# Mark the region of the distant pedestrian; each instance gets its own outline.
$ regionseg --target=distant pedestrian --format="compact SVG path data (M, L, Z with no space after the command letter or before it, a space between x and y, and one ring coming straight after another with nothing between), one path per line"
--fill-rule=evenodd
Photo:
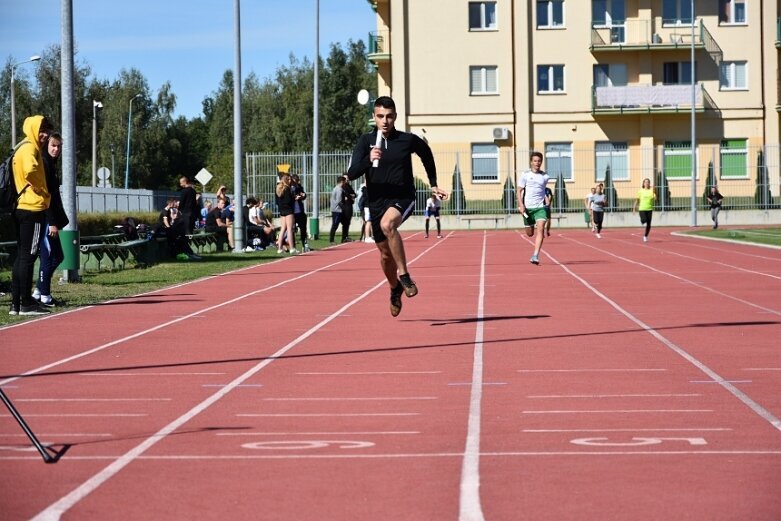
M342 226L342 243L351 242L349 235L349 230L353 215L353 208L357 195L351 185L348 177L344 174L344 182L342 186L343 192L342 212L341 216Z
M332 222L329 237L329 241L332 245L335 241L335 235L338 228L342 221L342 210L344 198L344 190L345 178L341 175L338 179L336 184L332 190L330 200L330 206L332 217Z
M190 179L186 176L180 176L179 183L181 188L178 207L179 214L178 218L182 219L187 234L192 234L195 227L196 220L200 217L200 205L198 195Z
M718 229L718 218L722 205L723 195L718 191L717 187L713 186L708 196L708 200L710 207L711 218L713 222L713 229Z
M291 189L291 181L289 173L280 171L278 172L279 180L275 189L276 202L280 216L280 230L277 242L277 253L282 254L286 248L291 255L298 253L295 247L295 231L294 200L293 193Z
M592 197L592 212L594 224L594 231L598 239L601 239L601 233L603 225L604 215L604 208L607 202L603 183L599 183L596 188L596 192Z
M637 193L637 197L633 204L633 214L636 209L639 210L640 220L645 227L643 238L643 242L648 242L648 237L650 233L652 220L654 203L656 199L656 195L655 191L651 186L651 182L649 178L645 178L642 183L642 188Z
M435 218L437 230L437 237L442 238L440 217L441 199L433 192L426 202L425 215L425 238L429 238L429 222L431 217Z
M294 222L300 233L302 249L305 253L311 250L308 244L307 223L307 218L305 202L307 195L303 187L300 182L300 177L296 174L291 174L291 189L294 201Z

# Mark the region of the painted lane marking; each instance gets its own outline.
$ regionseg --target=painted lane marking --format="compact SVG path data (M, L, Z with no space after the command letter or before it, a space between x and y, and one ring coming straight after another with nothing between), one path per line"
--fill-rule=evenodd
M707 445L707 441L703 438L655 438L633 437L631 442L611 442L606 438L579 438L571 440L569 442L576 445L593 446L638 446L657 445L667 441L684 441L689 443L689 445Z
M95 414L87 413L54 413L50 414L44 413L25 413L25 417L52 417L56 418L77 417L144 417L149 415L145 413L93 413ZM7 417L13 417L9 414L0 414L0 417L6 418Z
M446 385L451 386L470 386L475 384L472 382L452 382L454 383L449 383ZM482 385L485 386L489 386L493 385L497 386L508 385L508 383L506 382L482 382L481 386Z
M549 372L564 373L578 373L601 372L664 372L668 369L656 368L606 368L602 369L520 369L516 372L523 373L545 373Z
M576 433L599 432L684 432L729 431L734 430L730 428L620 428L610 429L596 428L594 429L525 429L520 432L527 433Z
M607 409L605 410L528 410L522 411L522 414L600 414L604 413L615 414L652 413L710 413L714 410L700 409L617 409L613 410Z
M681 393L679 394L607 394L585 395L538 395L526 396L530 399L563 399L576 398L574 399L584 398L588 399L595 398L630 398L653 397L698 397L703 395L696 393Z
M129 377L152 376L161 376L165 377L180 376L221 376L227 374L223 372L153 372L121 373L108 372L110 373L78 373L78 376L90 376L113 377Z
M547 252L544 253L547 257L600 298L637 325L654 337L664 345L684 359L720 385L762 418L781 432L781 421L774 415L736 387L724 379L720 375L682 348L645 323L595 288L584 279L575 273L568 267L560 263ZM622 260L624 258L611 254L609 254ZM679 279L681 277L673 276Z
M242 384L235 387L238 388L259 388L264 386L261 384ZM201 387L224 387L229 384L202 384Z
M324 432L243 432L235 433L233 432L219 433L214 434L217 436L291 436L295 435L299 436L306 435L415 435L420 434L420 431L351 431L329 432ZM25 436L24 433L18 436Z
M375 446L375 443L364 441L345 441L323 440L314 440L294 441L272 441L247 443L240 445L244 448L251 449L280 450L306 450L326 448L333 446L340 449L352 449L369 448Z
M220 389L122 455L76 488L47 507L32 519L32 521L56 521L71 508L167 436L221 399L237 386L242 384L283 355L327 325L343 312L355 305L388 282L384 279L379 282L306 331L278 350L270 357L263 359L236 378L227 386ZM293 278L287 279L283 282L228 301L235 302L242 299L302 278L332 266L346 262L373 251L368 250L344 261L340 261ZM410 265L443 242L436 242L407 263ZM118 340L65 360L75 359L122 341ZM174 322L169 322L146 331L159 329ZM206 310L217 308L226 303L222 303ZM128 338L139 336L143 333L139 333ZM43 371L43 367L34 371ZM6 381L0 381L1 386Z
M462 462L459 502L459 521L484 521L479 491L480 481L479 465L480 461L481 407L483 384L483 353L485 304L485 275L487 240L486 231L483 236L480 270L480 284L477 303L475 337L473 359L472 384L470 394L467 434Z
M723 381L716 380L690 380L690 383L695 384L712 384L710 383L720 384ZM722 380L726 383L732 383L730 384L739 383L752 383L752 380Z
M37 433L38 436L43 437L53 437L51 438L60 437L108 437L113 436L113 434L107 433ZM22 437L27 438L28 436L23 433L16 433L12 434L0 434L0 438L9 437Z
M238 417L384 417L419 416L421 413L411 412L404 412L400 413L241 413L235 415Z
M132 402L165 401L171 401L171 398L15 398L14 401L19 402L59 402L57 403L66 402Z

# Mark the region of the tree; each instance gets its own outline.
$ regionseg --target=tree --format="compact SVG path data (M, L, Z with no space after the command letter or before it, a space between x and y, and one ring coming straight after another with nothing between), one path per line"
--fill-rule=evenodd
M456 215L461 215L466 213L466 203L465 196L461 180L461 171L457 162L453 172L452 191L449 201L450 205L449 206L452 213Z
M715 175L713 162L709 160L708 166L706 183L705 184L703 194L703 205L707 207L709 205L708 198L710 194L711 188L717 186Z
M568 208L569 204L569 200L564 179L560 172L556 177L555 187L553 191L553 202L552 209L554 209L560 213Z
M656 174L655 179L655 184L657 199L657 208L663 211L671 209L671 194L667 178L663 171L659 170Z
M604 182L604 190L606 198L606 204L605 209L609 211L617 210L618 206L618 198L616 190L613 184L610 165L607 165L605 173Z
M511 214L516 213L517 205L515 187L511 175L508 175L504 185L502 193L503 193L502 200L500 207L505 209L506 213Z
M772 206L773 202L772 193L771 195L768 173L768 171L764 163L764 156L762 150L758 151L757 164L757 170L755 194L755 203L762 209L766 210Z

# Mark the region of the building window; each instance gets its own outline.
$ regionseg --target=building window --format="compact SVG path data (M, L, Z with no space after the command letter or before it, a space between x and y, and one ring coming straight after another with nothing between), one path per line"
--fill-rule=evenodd
M691 141L685 141L675 142L669 141L664 144L663 156L664 172L668 179L691 179L692 171L692 162Z
M663 0L663 10L662 14L663 18L663 25L691 25L692 23L691 0Z
M538 79L537 86L538 93L564 92L564 65L539 65L537 68Z
M600 182L605 181L605 175L608 168L610 168L611 178L615 181L620 181L629 180L629 165L628 146L626 142L595 142L596 157L595 166L596 164L595 181Z
M597 87L610 87L627 86L627 66L624 64L599 64L593 66L593 84Z
M667 62L663 64L663 83L667 85L687 85L692 83L691 78L691 62L686 61L684 62ZM697 77L696 62L695 64L695 82Z
M472 144L471 149L472 179L472 183L499 182L499 147L494 144Z
M498 74L496 66L474 66L470 68L470 95L493 94L498 94Z
M564 23L564 0L538 0L536 4L537 8L537 28L550 28L563 27Z
M469 30L497 30L496 11L496 2L469 2Z
M573 180L572 143L546 143L545 148L545 162L543 170L553 179L560 177L565 180Z
M732 139L721 141L720 150L720 175L721 179L740 178L744 179L748 177L748 162L747 139Z
M743 61L737 61L735 62L722 62L720 65L720 90L747 90L747 62Z
M720 0L719 13L719 21L723 24L746 24L746 4L745 0Z

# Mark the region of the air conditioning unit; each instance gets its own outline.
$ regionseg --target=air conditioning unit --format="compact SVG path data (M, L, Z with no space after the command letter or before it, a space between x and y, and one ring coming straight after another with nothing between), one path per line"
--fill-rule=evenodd
M509 129L505 127L494 127L493 130L493 140L505 140L509 139Z

